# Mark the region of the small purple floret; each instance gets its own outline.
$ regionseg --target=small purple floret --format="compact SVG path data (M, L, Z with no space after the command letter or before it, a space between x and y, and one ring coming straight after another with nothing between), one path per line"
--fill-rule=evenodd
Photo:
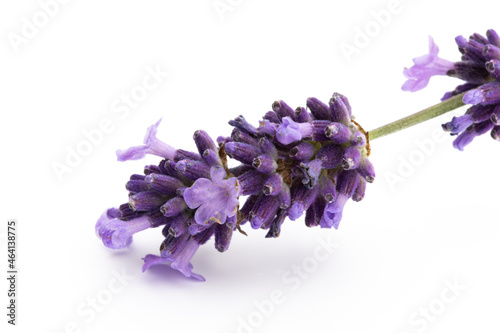
M446 73L454 67L454 63L452 62L438 57L439 50L438 46L434 43L433 38L429 36L429 54L418 57L413 59L414 64L411 68L407 68L402 72L408 80L402 85L402 90L414 92L422 89L426 87L431 77L435 75L446 75Z
M178 250L172 255L166 255L163 257L164 253L162 253L162 257L158 256L149 254L144 258L143 257L144 263L142 269L143 272L149 268L154 265L161 264L170 264L171 268L175 269L179 271L187 277L191 277L197 279L201 281L205 281L205 278L201 275L192 272L193 266L190 261L196 252L200 245L195 239L191 237L184 243L182 248Z
M161 122L161 118L157 123L149 127L144 138L143 145L131 147L125 150L119 150L116 152L118 161L122 161L142 159L145 155L150 154L156 155L165 158L169 159L173 159L175 155L176 149L161 141L156 138L157 128Z
M284 117L276 132L276 137L277 141L283 144L287 145L294 142L299 141L304 137L310 136L312 133L312 126L307 123L297 123L293 121L290 117Z
M240 189L238 180L234 177L225 180L226 172L222 167L215 166L210 169L211 180L203 178L198 179L191 187L185 190L183 196L185 201L189 208L193 209L197 208L194 218L198 224L210 224L214 222L221 224L225 223L227 217L233 217L236 213L239 202L238 198L240 194Z
M120 220L117 216L117 210L113 208L114 209L109 209L102 214L96 224L96 234L101 238L104 245L109 248L114 249L119 249L127 247L131 244L133 234L149 228L151 224L148 217L144 216L127 221Z

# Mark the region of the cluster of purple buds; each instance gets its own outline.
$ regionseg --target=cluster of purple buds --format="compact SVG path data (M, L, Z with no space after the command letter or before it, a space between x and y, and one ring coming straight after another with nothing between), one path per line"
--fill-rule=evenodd
M337 228L342 217L343 208L348 199L359 201L364 197L366 182L373 182L375 176L373 167L368 158L367 135L352 119L351 108L346 97L335 92L328 105L315 98L308 98L307 103L308 110L300 106L294 110L282 101L274 102L271 110L265 114L258 127L254 127L241 116L229 122L234 128L230 137L219 137L218 142L223 146L228 156L243 163L230 171L237 177L241 187L242 195L248 195L247 200L240 210L242 217L240 225L248 221L253 229L268 229L267 237L278 237L283 223L287 217L293 221L305 214L305 224L310 227Z
M476 33L470 36L469 40L459 35L455 40L462 56L460 61L452 62L438 57L439 50L433 39L429 37L429 54L413 59L414 65L410 68L405 69L404 74L408 79L401 89L409 91L416 91L422 89L428 84L430 77L437 75L445 75L458 78L466 82L443 96L442 101L464 92L463 103L472 105L463 116L453 118L450 122L443 124L443 129L458 137L452 142L455 148L462 150L476 137L489 131L493 139L500 140L500 37L495 31L490 29L486 33L486 37Z
M204 280L201 275L193 273L190 261L199 247L214 236L216 250L223 252L227 250L235 230L242 232L241 226L248 222L252 229L268 229L267 237L278 237L285 219L296 220L305 213L305 222L308 227L338 228L344 206L349 199L356 201L363 199L367 182L373 182L375 175L373 167L368 158L369 152L368 134L352 119L351 108L346 97L335 92L328 105L315 98L307 99L307 108L300 107L294 110L282 101L275 102L257 127L250 124L241 116L228 123L234 127L230 137L219 137L217 146L205 131L195 131L194 138L198 153L172 148L155 137L159 122L149 128L143 145L116 152L120 161L139 159L150 153L164 158L159 164L146 166L143 175L133 174L126 185L130 199L118 208L108 209L97 222L96 233L107 247L116 249L130 246L133 233L161 226L164 239L160 247L160 255L149 254L144 259L143 271L155 264L168 264L188 277ZM227 157L240 161L240 165L228 169ZM246 196L245 203L240 207L239 196Z

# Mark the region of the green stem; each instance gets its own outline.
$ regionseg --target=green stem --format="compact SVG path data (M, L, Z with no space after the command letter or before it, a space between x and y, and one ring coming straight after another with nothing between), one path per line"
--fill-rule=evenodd
M452 97L440 103L423 110L414 114L388 124L380 127L368 132L370 141L383 136L388 135L436 117L460 107L464 105L462 98L465 93L460 94Z

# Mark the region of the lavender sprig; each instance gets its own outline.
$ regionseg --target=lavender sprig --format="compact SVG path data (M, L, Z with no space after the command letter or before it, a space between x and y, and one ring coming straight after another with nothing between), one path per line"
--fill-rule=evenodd
M129 202L105 211L96 223L96 232L106 247L117 249L128 247L135 233L151 228L162 227L163 240L159 255L149 254L144 257L143 271L155 264L168 264L188 277L204 280L203 276L193 272L191 260L199 248L213 237L216 249L222 253L228 249L235 229L245 234L241 227L248 223L252 229L266 229L268 238L278 237L287 218L293 221L305 215L305 224L309 227L338 228L343 214L343 209L348 200L359 201L365 197L366 184L374 181L375 173L370 160L370 141L438 116L467 104L472 104L465 114L443 125L443 129L458 137L453 143L460 151L477 136L489 131L494 139L500 140L500 37L492 30L488 30L486 37L474 33L468 40L460 36L455 38L463 59L454 63L438 57L439 48L430 37L429 54L414 59L414 66L403 71L407 79L402 90L416 91L425 87L433 75L446 75L462 79L466 82L444 95L441 103L409 116L367 132L353 119L350 104L345 96L335 92L327 105L316 98L308 98L306 106L293 109L282 101L276 101L257 126L249 124L242 115L229 122L233 129L229 137L218 137L217 144L203 131L196 131L193 137L198 153L172 148L155 137L160 121L148 129L143 145L116 152L119 161L139 159L150 153L163 158L158 165L146 166L142 175L133 174L125 186L129 193ZM241 163L228 169L227 157ZM246 196L245 202L240 204L240 196Z
M301 107L294 110L282 101L275 102L257 127L250 124L241 115L228 123L234 127L230 137L219 137L217 146L205 131L196 131L193 137L199 152L191 152L171 147L155 138L160 121L148 129L143 145L117 152L118 160L123 161L142 158L149 153L165 158L158 165L146 166L143 175L133 174L125 186L129 193L128 203L106 210L96 224L96 232L106 246L114 250L131 245L133 233L161 226L164 239L160 247L160 256L151 254L144 257L143 271L155 264L168 264L188 277L204 280L203 276L192 272L191 260L199 247L214 236L216 250L222 252L228 249L234 230L242 231L241 226L249 222L251 228L268 230L266 237L279 237L285 219L296 220L305 214L305 222L308 227L337 228L342 218L343 207L349 199L360 202L364 197L367 182L373 182L375 175L374 168L368 159L369 149L367 133L352 119L350 104L345 96L335 93L327 105L314 97L307 100L308 109ZM227 165L227 157L240 161L240 165L229 169ZM248 196L240 207L239 196Z

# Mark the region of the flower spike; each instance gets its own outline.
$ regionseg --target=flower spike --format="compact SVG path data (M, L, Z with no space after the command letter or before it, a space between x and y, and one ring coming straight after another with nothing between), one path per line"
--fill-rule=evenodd
M160 248L160 255L149 254L144 257L143 272L153 265L166 264L187 276L204 281L204 277L193 272L191 261L197 250L213 236L216 249L221 253L228 249L235 230L242 231L241 226L248 222L251 229L268 229L267 238L279 237L287 217L293 221L305 215L305 224L310 227L338 228L344 206L348 200L359 201L365 196L366 182L372 182L375 176L372 165L368 160L365 133L352 119L350 104L345 96L335 92L327 105L315 98L309 98L306 103L310 111L302 107L294 110L283 101L274 102L270 110L256 128L240 116L228 123L234 127L230 137L219 137L216 144L205 131L198 130L193 136L198 152L175 149L157 139L156 134L160 120L149 128L143 145L117 152L119 160L139 159L146 154L154 154L164 158L157 166L145 166L144 175L133 174L125 185L129 193L128 202L105 212L97 222L96 232L106 246L115 249L130 246L133 233L161 226L164 239ZM227 157L240 162L238 166L227 168ZM240 205L240 196L247 196L246 202Z

